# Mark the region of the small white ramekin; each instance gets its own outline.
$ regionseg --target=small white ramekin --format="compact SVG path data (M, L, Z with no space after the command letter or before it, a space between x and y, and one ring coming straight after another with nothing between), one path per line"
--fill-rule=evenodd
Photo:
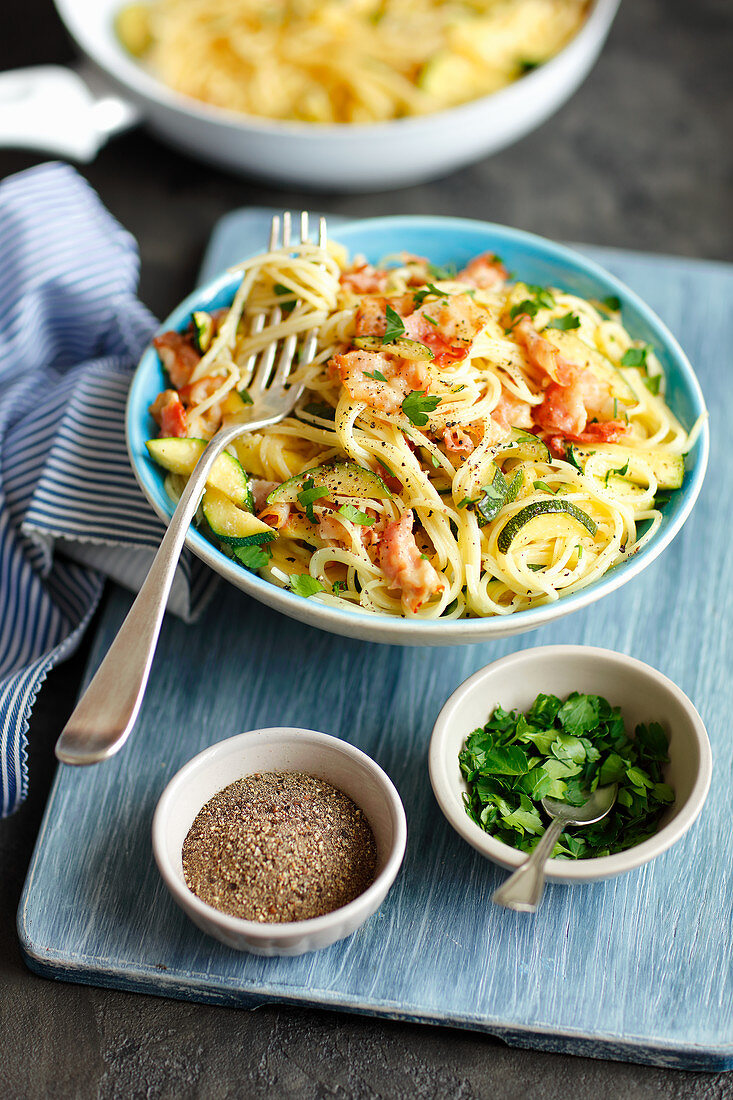
M665 780L674 788L676 796L653 837L616 855L575 861L550 859L546 866L547 877L556 881L583 882L611 877L643 865L669 848L689 829L701 811L710 786L713 759L705 727L690 700L671 680L637 659L605 649L582 646L561 645L531 648L509 655L480 670L458 687L443 707L434 726L429 755L430 778L437 801L450 824L475 849L503 867L514 869L528 857L491 836L470 819L462 802L466 786L457 758L467 735L486 724L494 708L527 710L540 692L566 698L572 691L601 695L620 709L630 734L639 723L660 722L669 735L669 763L665 768Z
M252 731L218 742L191 759L170 781L160 799L153 819L153 849L158 868L175 901L201 930L231 947L261 955L296 955L322 948L351 934L379 908L396 877L404 855L407 833L405 812L399 794L386 773L367 754L338 738L311 730L278 727ZM265 771L300 771L320 777L346 793L364 812L374 833L377 849L377 876L369 888L349 904L323 916L296 922L265 924L228 915L204 903L187 887L182 870L182 844L198 812L215 793L246 775Z

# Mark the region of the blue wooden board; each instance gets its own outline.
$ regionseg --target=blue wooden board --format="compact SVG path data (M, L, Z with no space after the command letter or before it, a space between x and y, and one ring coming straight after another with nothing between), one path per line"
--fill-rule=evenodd
M124 752L101 767L58 771L19 910L19 935L29 967L48 977L249 1007L275 1000L478 1029L518 1045L709 1071L733 1067L733 866L729 856L733 762L730 630L731 463L727 438L732 419L729 355L733 342L733 266L587 248L588 252L637 290L669 323L696 367L712 413L712 455L706 486L682 534L646 573L598 604L528 635L484 645L441 649L394 648L333 637L279 616L223 584L202 622L191 628L167 616L138 728ZM505 873L478 855L451 830L436 807L427 777L427 748L433 721L446 698L464 678L495 658L523 647L559 642L608 646L644 659L675 680L697 705L710 733L715 763L711 793L702 817L683 841L652 864L617 880L584 886L551 885L536 917L492 907L489 896ZM267 959L238 954L207 938L177 909L159 878L151 853L150 829L155 803L168 779L190 756L215 741L246 729L279 724L317 728L354 742L375 757L393 778L405 802L410 834L404 868L382 909L349 940L301 958ZM264 240L263 213L231 214L212 245L204 277ZM102 619L89 664L96 667L128 609L131 597L115 589Z

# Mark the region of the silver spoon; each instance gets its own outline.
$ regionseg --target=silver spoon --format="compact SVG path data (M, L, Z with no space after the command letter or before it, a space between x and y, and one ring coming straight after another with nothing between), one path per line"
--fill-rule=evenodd
M551 819L550 825L529 857L493 895L492 902L517 911L535 912L542 898L545 879L545 865L550 856L561 833L569 826L581 826L595 824L608 815L616 801L618 785L614 783L597 789L583 805L575 806L550 798L543 798L540 803Z

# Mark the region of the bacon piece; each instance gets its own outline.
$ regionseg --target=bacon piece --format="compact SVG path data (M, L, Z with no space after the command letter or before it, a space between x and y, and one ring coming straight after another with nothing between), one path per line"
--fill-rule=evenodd
M250 484L254 505L254 511L257 513L266 508L267 502L267 495L275 489L281 483L258 478L252 478Z
M272 527L279 530L286 524L289 516L291 507L289 503L275 503L266 505L257 515L258 519Z
M174 387L178 389L187 384L201 357L191 344L192 337L173 331L168 331L153 339L153 344L156 349Z
M517 341L524 349L531 365L545 373L556 383L562 386L570 386L580 372L581 368L564 358L556 347L547 339L539 334L532 325L528 317L524 314L514 327L513 332Z
M343 272L340 277L341 285L352 290L355 294L379 294L385 291L388 279L388 271L380 270L365 262L356 263L351 271Z
M444 582L431 563L421 556L412 531L414 517L412 510L408 509L401 518L388 524L379 542L379 564L390 582L389 589L400 589L402 606L408 611L414 613L432 596L444 590Z
M532 407L528 403L518 398L509 391L503 388L498 402L491 414L492 419L506 432L512 427L527 429L533 428Z
M367 372L372 375L376 369L387 378L391 368L391 362L382 353L354 350L347 353L333 356L328 367L337 373L353 400L365 402L373 408L388 414L396 412L408 390L399 390L375 378L367 377Z
M499 258L494 253L485 253L474 258L456 277L457 281L468 283L480 289L484 289L498 285L506 281L509 277L509 273Z
M460 427L446 427L442 433L442 438L447 452L458 456L471 454L475 448L475 443L467 431Z
M434 354L433 364L439 368L464 359L474 338L484 323L487 314L472 299L469 295L461 294L437 301L427 302L405 319L405 336L426 345Z
M149 411L160 428L159 437L163 438L174 437L187 437L187 416L178 394L173 390L164 390L149 407Z

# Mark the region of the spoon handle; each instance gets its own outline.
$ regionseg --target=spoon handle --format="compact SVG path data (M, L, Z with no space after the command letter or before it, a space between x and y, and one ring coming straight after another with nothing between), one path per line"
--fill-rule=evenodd
M530 856L492 896L492 901L497 904L517 911L535 912L541 899L544 888L545 878L544 867L552 852L565 824L561 819L555 817Z

